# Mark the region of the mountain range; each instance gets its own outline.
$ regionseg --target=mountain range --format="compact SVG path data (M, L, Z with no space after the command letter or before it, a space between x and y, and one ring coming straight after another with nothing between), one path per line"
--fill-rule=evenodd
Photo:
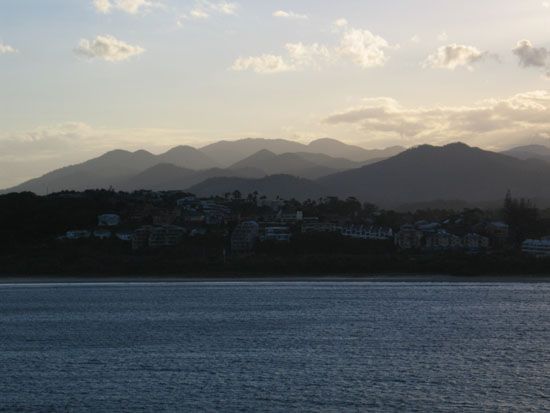
M228 177L259 178L268 175L285 173L312 179L340 171L361 166L366 163L373 162L385 156L391 156L405 149L400 147L394 147L383 150L368 150L331 139L322 139L312 142L308 145L281 139L244 139L236 141L223 141L198 149L188 146L178 146L158 155L142 150L131 152L123 150L114 150L82 163L61 168L3 191L8 192L30 191L39 194L43 194L65 190L80 190L112 187L122 190L135 190L140 189L161 190L184 189L212 177ZM348 153L361 162L332 156L327 150L334 150L336 154ZM301 151L292 154L292 150Z
M539 200L550 200L550 164L544 157L550 154L550 148L537 146L517 147L500 154L456 143L440 147L424 145L406 150L398 147L371 151L329 139L318 140L307 145L283 140L245 139L233 142L223 141L198 149L187 146L180 146L158 156L142 150L134 152L115 150L80 164L62 168L7 190L11 192L31 191L40 194L63 190L78 190L113 187L118 190L187 190L201 196L220 195L237 190L244 194L256 191L269 197L276 197L304 199L325 196L354 197L384 206L441 201L459 201L478 203L502 199L509 189L516 196Z

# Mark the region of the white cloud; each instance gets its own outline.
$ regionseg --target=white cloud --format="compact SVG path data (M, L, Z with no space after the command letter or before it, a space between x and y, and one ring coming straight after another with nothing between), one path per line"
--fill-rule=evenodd
M122 61L142 53L146 50L138 46L134 46L117 39L115 37L108 35L100 35L93 40L81 39L79 45L75 50L76 53L87 58L99 58L111 62Z
M288 64L283 57L271 54L264 54L259 56L243 57L237 59L232 66L230 70L239 71L244 71L251 70L257 73L264 74L280 73L295 70L293 66Z
M258 56L242 57L236 60L230 69L238 71L251 70L257 73L275 73L308 69L319 69L324 64L347 60L365 69L384 65L388 59L384 49L392 48L386 40L379 36L373 34L367 30L349 28L342 23L337 33L340 37L339 43L335 46L329 46L317 43L309 44L299 43L289 43L285 44L286 54L265 54Z
M161 6L161 3L155 0L93 0L93 4L96 10L101 13L107 14L114 10L119 10L131 14L136 14L140 12L144 12L148 11L152 8Z
M338 51L343 56L348 57L356 64L364 68L370 68L384 65L388 59L384 50L390 47L387 41L381 37L373 34L369 30L351 29L346 31L343 35Z
M237 59L231 68L233 71L244 71L249 70L263 74L268 74L295 71L310 68L319 68L321 62L330 60L332 58L330 50L326 47L316 43L309 45L301 43L289 43L285 45L287 56L267 54L255 57L254 56Z
M543 1L542 4L543 7L549 9L550 7L550 2L548 1Z
M308 16L304 14L299 14L292 11L288 11L278 10L273 13L274 17L287 19L294 20L307 20Z
M11 46L0 42L0 54L16 53L19 52L15 48Z
M112 10L113 6L113 5L110 0L93 0L93 4L96 10L97 11L101 13L107 14L108 13Z
M231 15L236 15L238 7L238 4L225 1L211 2L206 0L202 0L195 3L195 5L189 12L182 15L178 21L178 25L181 26L183 20L194 19L198 20L202 19L206 19L210 18L212 14Z
M462 45L453 44L445 46L439 47L436 52L428 56L428 58L421 64L425 68L436 68L453 70L459 67L465 67L472 71L472 65L485 59L490 55L487 52L483 52L476 48L477 47Z
M420 43L421 41L421 39L419 35L413 35L410 40L413 43Z
M348 21L344 18L340 18L334 22L334 26L337 28L343 28L348 26Z
M512 51L518 57L520 66L527 68L531 67L542 68L546 69L546 76L550 78L550 50L543 47L534 47L532 43L528 40L520 40Z
M191 10L190 15L192 18L197 19L206 19L210 17L210 16L205 10L198 8L196 9Z
M532 142L537 137L546 139L550 137L550 91L541 90L519 94L505 99L490 99L466 106L405 107L395 100L387 97L364 99L359 105L334 114L324 119L324 124L344 126L349 125L375 140L390 142L400 142L407 145L426 143L439 144L455 141L464 141L471 144L492 148L502 148L522 142Z
M235 3L232 3L224 1L220 1L222 2L213 3L209 3L209 8L215 12L227 15L235 15L239 6Z

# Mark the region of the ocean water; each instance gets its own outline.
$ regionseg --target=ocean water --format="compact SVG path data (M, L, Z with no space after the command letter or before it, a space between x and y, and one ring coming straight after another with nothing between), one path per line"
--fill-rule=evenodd
M53 412L270 411L335 411L416 411L421 412L550 411L550 284L492 283L384 283L356 282L255 283L233 283L0 285L0 412Z

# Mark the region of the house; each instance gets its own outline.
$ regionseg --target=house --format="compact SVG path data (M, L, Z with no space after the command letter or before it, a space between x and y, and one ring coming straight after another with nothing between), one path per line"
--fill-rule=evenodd
M285 226L271 226L265 228L264 234L262 236L262 241L290 242L291 236L289 228Z
M129 231L117 231L115 235L117 239L118 239L125 242L131 242L133 238L133 232Z
M304 222L302 225L302 233L318 233L322 232L327 233L327 232L334 233L340 233L343 228L339 224L333 223L327 222L329 223L317 222Z
M425 245L426 249L431 250L454 250L462 248L462 239L458 236L449 233L443 230L440 230L433 233L427 234L425 238Z
M487 249L489 246L489 238L480 235L476 233L467 233L462 239L462 244L464 249L471 251L475 251Z
M349 237L357 239L370 240L388 240L393 238L393 232L391 228L386 228L371 226L353 225L343 227L341 234L346 237Z
M144 226L134 231L132 238L132 249L137 250L142 249L147 247L149 243L149 237L152 230L152 226Z
M91 234L91 231L87 230L70 230L66 232L66 238L71 240L84 239L90 238Z
M394 240L396 245L401 249L419 249L422 245L422 240L424 236L423 232L418 230L412 225L405 225L401 227L399 232L395 235Z
M534 239L527 239L522 244L522 252L526 254L532 255L538 257L550 257L550 239L542 239L538 240Z
M492 242L497 245L501 245L505 244L509 237L509 225L503 222L499 221L494 221L496 222L491 222L486 225L485 230L486 235L488 235Z
M253 221L246 221L237 225L237 226L233 231L231 235L231 249L233 253L238 254L248 254L252 252L254 248L259 235L259 226L257 222Z
M103 229L100 229L93 231L93 234L94 238L102 239L107 239L111 238L112 234L111 231Z
M302 211L297 211L293 213L283 213L280 210L277 216L277 217L281 223L290 224L300 222L302 222L304 217Z
M117 226L120 224L120 216L116 214L103 214L98 216L98 226L108 227L112 227Z

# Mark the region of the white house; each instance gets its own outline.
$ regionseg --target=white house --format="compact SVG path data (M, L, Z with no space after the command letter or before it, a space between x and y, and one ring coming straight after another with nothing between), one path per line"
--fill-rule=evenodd
M522 247L522 252L539 257L550 257L550 240L542 239L543 240L528 239L523 242Z

